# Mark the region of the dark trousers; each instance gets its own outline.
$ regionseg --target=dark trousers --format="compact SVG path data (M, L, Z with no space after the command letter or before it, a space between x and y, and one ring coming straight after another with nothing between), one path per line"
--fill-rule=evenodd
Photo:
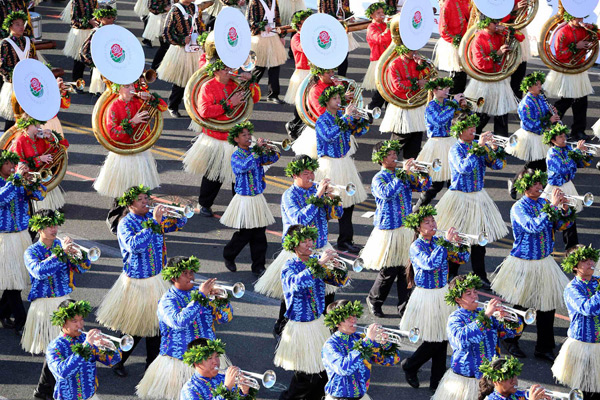
M590 392L585 392L584 390L583 395L584 400L600 400L600 393Z
M487 114L483 113L477 113L480 119L480 122L476 130L476 134L481 134L485 126L489 121L493 117L494 121L494 126L493 131L495 135L499 135L501 136L508 137L508 114L497 116L491 116Z
M450 185L450 181L433 181L429 190L421 192L419 199L415 205L415 210L421 207L429 204L444 187L445 184L448 188Z
M554 336L554 320L555 310L547 311L540 311L538 310L536 314L537 336L535 351L542 352L551 352L556 346ZM521 337L521 335L513 338L505 339L505 342L510 343L517 343ZM514 305L514 308L521 310L526 310L526 308L518 305ZM525 329L527 326L525 323Z
M5 120L4 130L5 132L13 126L15 125L16 121L12 120L14 121L9 120Z
M466 72L460 71L453 71L455 72L450 72L449 77L453 79L454 84L453 86L450 90L450 94L453 94L464 93L466 87L467 81L467 76Z
M185 87L181 87L175 84L173 84L171 90L168 100L168 108L171 110L178 110L183 98Z
M404 160L417 157L421 149L421 145L422 139L424 132L421 131L417 132L413 132L406 134L398 134L394 132L391 133L391 139L399 141L402 147L403 155Z
M258 273L264 269L266 258L266 253L268 245L266 235L266 227L258 227L260 228L244 229L240 229L235 232L234 233L231 239L224 248L223 252L223 256L226 260L235 261L236 258L246 245L249 244L250 248L252 263L251 270Z
M159 354L160 351L161 335L150 337L145 337L146 343L146 369L150 365ZM122 358L120 364L124 365L131 354L144 337L138 336L133 336L134 342L132 349L126 352L122 352Z
M152 69L157 70L170 46L170 43L162 38L163 37L159 37L160 46L156 52L152 62L151 67Z
M353 233L354 233L352 221L352 216L354 208L354 205L343 209L342 217L338 219L339 225L339 234L337 242L338 245L345 243L353 243Z
M222 185L222 182L216 181L211 180L203 176L200 188L199 201L200 206L208 208L212 207Z
M289 320L285 317L285 313L287 310L286 304L283 299L280 304L280 308L278 318L275 322L273 332L275 336L280 336L284 328L288 321ZM331 294L326 294L325 299L325 309L327 309L327 306L332 303L335 299L335 293L329 293Z
M588 96L577 98L565 98L563 97L554 104L561 119L569 108L572 108L573 116L573 122L571 126L571 134L583 134L586 128L588 101Z
M289 131L289 136L290 136L292 140L295 140L299 137L302 130L305 125L304 124L298 113L296 108L294 106L294 118L288 122L286 127Z
M405 274L405 266L393 266L395 267L381 268L368 295L369 298L372 304L381 307L387 298L395 280L398 294L398 314L403 315L407 303L410 296Z
M4 291L0 300L0 318L10 318L12 314L14 317L15 326L18 330L24 326L26 319L26 313L21 296L21 290L4 290Z
M577 221L574 221L571 227L563 231L563 241L565 245L565 249L569 249L574 246L578 244L579 244L578 237L576 222Z
M73 82L83 78L86 65L82 61L74 60L72 75Z
M277 98L280 93L280 85L279 80L280 70L280 66L267 68L268 67L262 67L256 66L254 74L256 77L258 83L261 79L266 70L268 69L267 76L268 74L268 91L267 98Z
M141 22L142 20L143 26L143 30L145 30L146 29L149 17L147 16L143 16L145 17L140 17Z
M488 281L487 275L485 269L485 260L486 248L483 246L475 245L471 245L471 249L470 258L473 272L483 280ZM460 264L449 262L449 280L454 277L458 275L458 271Z
M297 371L295 371L290 383L289 388L279 396L279 400L321 400L325 395L324 388L328 380L326 372L322 371L316 374L309 374Z
M347 55L343 62L337 67L337 75L346 77L348 66L348 55Z
M53 395L54 388L56 381L48 366L46 359L44 361L42 369L35 392L41 394L51 396Z
M411 356L407 359L403 366L404 371L411 373L417 373L421 366L430 360L432 361L430 383L430 389L436 389L446 370L446 357L448 341L438 342L428 342L424 341Z
M527 68L527 62L522 62L511 76L510 85L512 90L514 94L519 100L522 99L523 93L520 88L520 84L525 76Z

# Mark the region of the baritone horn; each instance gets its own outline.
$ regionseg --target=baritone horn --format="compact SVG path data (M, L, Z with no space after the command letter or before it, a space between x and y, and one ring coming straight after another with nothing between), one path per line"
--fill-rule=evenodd
M99 348L106 351L107 350L115 352L117 349L114 343L118 343L121 350L125 352L130 351L134 344L134 338L130 335L126 334L120 338L106 334L100 332L101 338L107 341L107 343L103 343L99 341L95 341L94 345ZM86 332L80 329L79 332L87 335L90 331Z
M74 242L70 243L72 244L75 250L74 257L79 260L83 260L83 250L88 254L88 259L92 262L97 261L101 256L101 252L100 248L96 247L87 248L80 245ZM61 243L62 247L66 246L64 242L65 238L60 238Z
M407 338L412 343L417 343L420 338L420 329L416 327L412 328L408 331L399 330L388 328L382 327L377 328L377 334L376 341L381 342L384 334L388 336L387 341L388 342L398 345L401 345L403 341L402 338ZM368 328L368 326L353 325L358 329L356 330L362 330L366 335Z
M506 320L511 322L520 323L519 316L523 318L524 322L529 325L534 323L536 320L536 309L530 308L524 311L513 308L504 304L500 304L501 308L508 314L502 318L497 310L494 314L494 317L499 320L502 321ZM489 302L490 301L484 302L477 301L477 304L485 308L488 306Z
M590 192L585 193L583 196L579 195L568 195L563 192L564 196L567 200L566 204L572 207L577 207L577 202L582 202L583 205L587 207L591 206L594 202L594 195ZM551 196L551 192L548 192L544 190L539 190L543 198L548 198Z
M257 379L261 380L264 387L268 389L273 387L276 382L276 373L272 370L267 370L262 374L245 371L240 369L236 378L236 384L250 387L256 390L260 390L260 386ZM227 372L227 369L215 368L220 372L224 374Z
M431 162L419 161L415 161L415 168L413 168L413 172L428 173L430 169L435 172L439 172L442 167L442 163L440 159L436 158ZM396 164L400 167L404 166L405 161L395 160Z
M219 284L216 284L212 287L216 294L213 296L224 299L228 298L228 291L230 291L234 298L238 299L244 296L245 292L245 286L242 282L238 282L231 286ZM199 286L208 280L192 280L191 283Z
M459 239L456 244L469 246L473 243L477 243L480 246L486 246L489 241L487 234L484 232L477 234L479 235L462 233L458 232ZM447 234L448 231L437 229L436 228L435 232L443 235Z

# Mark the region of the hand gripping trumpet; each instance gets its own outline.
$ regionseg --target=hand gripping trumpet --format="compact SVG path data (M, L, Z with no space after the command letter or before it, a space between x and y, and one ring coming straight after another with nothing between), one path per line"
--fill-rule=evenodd
M585 143L585 149L584 153L590 156L595 157L597 156L599 151L600 151L600 145ZM577 142L567 142L567 146L568 144L574 148L576 148L578 144Z
M155 204L148 208L150 212L153 212L156 207L160 205L164 206L167 210L166 215L170 217L176 218L180 218L184 216L189 219L195 215L195 211L192 207L188 205L184 206L178 206L165 204L153 203Z
M398 345L402 344L402 338L407 338L412 343L418 343L420 336L420 332L419 328L415 327L410 329L409 331L397 330L389 328L381 327L377 330L377 336L376 341L379 342L383 339L383 334L386 334L388 336L387 341L394 344ZM366 335L368 326L353 325L359 330L362 330Z
M97 261L101 256L101 250L97 247L86 248L76 243L72 242L73 248L74 248L74 252L73 256L79 260L83 260L83 256L82 251L85 251L88 255L88 259L92 262ZM65 238L59 238L60 241L63 248L67 246L64 242Z
M577 201L581 201L583 205L587 207L591 206L594 202L594 195L590 192L586 192L583 196L579 195L570 195L564 194L565 199L567 199L566 205L567 204L572 207L577 207ZM540 189L541 197L544 198L549 198L553 193L545 191Z
M415 161L416 167L412 169L411 168L412 172L428 173L430 168L433 172L438 172L442 169L442 164L441 160L436 158L431 162L419 161ZM401 161L397 160L395 161L399 167L403 167L405 162L406 161Z
M456 244L469 246L473 243L477 243L480 246L486 246L489 241L487 234L484 232L482 232L477 235L462 233L458 233L459 240ZM440 234L445 235L448 231L436 229L435 232Z
M492 138L492 144L497 146L499 147L506 148L507 146L514 147L518 144L518 137L514 134L507 138L502 136L497 135L493 135ZM477 134L475 136L480 138L482 136Z
M238 385L242 385L250 387L254 389L259 390L260 386L257 379L261 380L264 387L268 389L273 387L276 382L276 373L272 370L268 370L261 374L240 370L236 378L236 382ZM227 369L216 368L219 372L223 373L223 374L227 372Z
M97 347L103 350L116 351L117 349L114 343L118 343L121 350L125 352L130 351L134 344L134 340L132 336L127 334L121 337L121 338L102 333L100 333L102 339L108 342L104 343L97 341L93 344ZM86 335L89 333L79 329L79 332Z
M499 320L503 321L505 320L517 323L519 323L519 315L523 318L524 322L529 325L534 323L536 319L536 309L530 308L524 311L513 308L508 306L504 304L500 304L500 305L507 315L500 317L500 314L497 310L494 314L494 317ZM476 303L485 309L488 305L490 301L484 302L477 301Z
M213 285L213 290L216 292L215 297L226 299L228 296L227 291L231 292L234 298L238 299L244 296L245 292L245 286L242 282L238 282L231 286L218 284ZM207 280L194 280L190 283L200 286Z
M566 393L562 392L552 391L544 389L544 394L547 395L553 399L560 400L558 399L571 400L583 400L584 398L582 391L578 389L573 389ZM525 391L526 395L525 394L526 399L529 399L529 390L521 388L519 390Z

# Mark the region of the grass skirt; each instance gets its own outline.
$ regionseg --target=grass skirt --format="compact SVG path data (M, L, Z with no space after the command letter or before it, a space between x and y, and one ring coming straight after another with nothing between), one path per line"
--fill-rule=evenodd
M542 140L542 136L520 128L515 133L518 139L518 143L515 147L507 146L505 152L521 160L528 162L538 160L545 159L550 146L543 143Z
M305 126L297 140L296 140L292 146L292 149L296 155L307 155L314 159L318 158L317 149L317 144L316 133L315 129L308 126Z
M600 118L592 127L593 133L596 138L600 138Z
M149 15L150 14L148 6L148 0L137 0L135 5L134 8L134 12L138 17L142 18Z
M0 116L8 121L15 121L15 118L11 102L11 99L13 91L13 83L5 81L0 92Z
M245 196L238 194L235 195L220 219L220 223L228 227L236 229L249 229L265 227L276 222L270 210L263 193L253 196Z
M194 373L194 368L183 363L183 361L166 355L159 355L150 365L146 371L142 379L136 387L136 395L140 398L161 399L178 400L182 388Z
M152 189L158 187L160 183L156 162L150 149L142 152L129 155L122 155L111 152L109 152L97 178L93 185L94 189L102 195L114 198L121 196L128 188L142 184Z
M295 69L293 74L290 79L286 93L284 98L284 102L294 105L295 103L295 98L299 87L304 78L310 74L310 70L299 69Z
M456 138L450 136L448 137L432 137L427 140L416 159L418 161L432 162L436 158L442 162L441 170L437 172L430 170L430 176L432 180L436 182L443 181L447 181L451 179L451 170L449 164L448 154L453 145L457 142Z
M552 192L554 188L560 188L563 192L564 194L573 196L577 196L579 195L572 181L568 181L561 186L555 186L548 184L546 186L543 191ZM577 213L581 212L583 209L583 202L579 200L577 200L577 205L575 208Z
M163 60L157 70L158 77L162 80L176 85L181 87L185 87L188 81L198 68L198 64L200 53L198 52L185 52L184 46L180 46L170 45Z
M71 28L69 33L63 50L63 54L68 57L72 58L78 61L82 60L81 59L80 54L80 50L92 31L91 29L83 29Z
M478 379L473 377L471 378L462 376L453 372L452 369L448 369L444 375L434 395L430 400L453 400L476 399L479 391L479 383Z
M420 107L409 109L402 108L389 103L386 108L384 117L379 128L380 132L393 132L399 134L406 134L416 132L426 131L425 118L425 112L426 106L424 105Z
M280 0L278 2L279 14L280 12L281 25L290 25L293 15L297 11L304 10L306 9L305 0Z
M448 318L455 308L446 304L444 297L448 290L447 285L442 288L436 289L426 289L419 287L415 287L408 302L404 315L401 320L399 329L408 331L412 328L416 327L420 329L422 341L433 342L441 342L447 340L446 327Z
M4 233L0 233L0 290L24 290L30 282L30 277L25 265L23 254L32 243L32 241L27 229L18 232Z
M280 341L277 347L274 359L274 365L288 371L297 371L309 374L315 374L325 370L321 356L321 352L326 341L332 335L324 323L324 318L322 315L317 319L310 322L306 322L288 321L282 333Z
M257 59L256 66L269 68L279 66L285 63L288 58L288 53L281 41L278 35L267 37L263 37L260 35L253 35L251 38L251 48L256 54Z
M97 313L97 321L110 329L134 336L151 337L159 334L159 323L157 315L158 303L162 296L169 288L168 284L159 273L151 278L141 279L130 278L123 272L110 290L104 297Z
M497 267L491 288L509 303L528 308L534 308L540 311L549 311L564 306L563 297L564 290L569 280L551 255L539 260L525 260L510 255Z
M340 158L332 158L325 156L318 159L320 167L315 173L315 182L321 181L322 179L329 178L333 184L340 185L346 185L351 182L356 185L356 192L353 196L349 196L342 190L340 194L344 209L353 205L361 203L367 199L367 194L362 183L361 178L357 170L353 160L348 154L344 157Z
M584 342L570 338L567 338L560 351L552 367L553 374L559 383L571 388L577 388L586 392L600 392L600 383L598 379L598 371L600 371L600 344Z
M436 43L434 50L434 63L436 67L440 70L450 72L457 72L462 70L460 62L459 53L457 48L447 41L440 37Z
M348 52L350 52L360 47L360 46L353 33L354 32L349 32L347 33L349 45L348 46Z
M375 74L376 76L376 69L378 62L379 61L370 61L369 65L364 78L363 80L362 87L365 90L377 90L376 83Z
M464 93L466 97L473 98L485 97L485 104L481 107L475 107L474 112L483 113L493 116L501 116L517 109L518 103L516 98L510 86L510 77L503 80L495 82L484 82L473 79L469 81Z
M562 97L569 98L579 98L594 93L587 71L576 74L564 74L551 70L547 76L543 87L549 97L553 97L558 98Z
M184 168L186 172L205 177L210 180L222 182L227 185L234 181L234 176L231 165L231 156L236 148L226 141L219 140L204 134L200 134L195 140L194 144L186 153L183 160Z
M27 352L34 354L44 353L51 341L55 339L61 332L61 328L57 326L52 325L51 320L52 314L57 310L59 305L65 300L70 299L69 295L59 297L43 298L35 299L30 305L28 312L21 343L22 348Z
M148 23L142 35L142 37L151 41L159 38L162 34L167 13L160 14L156 14L150 13L148 19Z
M57 210L61 208L65 205L65 198L61 187L59 186L50 191L46 193L46 197L40 201L33 201L32 203L34 212L45 209L53 210Z
M525 27L520 30L523 35L525 36L525 40L523 40L520 44L521 52L521 56L522 62L528 62L531 58L531 48L530 41L528 35L527 28Z
M60 19L65 23L70 24L71 22L71 16L72 6L73 0L70 0L67 5L61 13L60 15Z
M408 228L402 227L391 230L384 230L374 227L360 255L364 262L365 268L372 270L378 270L389 267L400 266L406 266L410 261L409 252L410 246L414 240L414 231Z
M93 94L99 93L103 93L106 89L106 86L103 80L102 81L102 76L98 68L93 68L91 81L89 87L89 92Z

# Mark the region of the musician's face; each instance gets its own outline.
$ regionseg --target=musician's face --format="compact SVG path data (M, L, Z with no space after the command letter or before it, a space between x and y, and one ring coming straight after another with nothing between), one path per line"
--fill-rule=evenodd
M24 32L25 28L25 23L22 19L17 19L11 24L10 28L9 28L12 34L16 36L22 36Z
M327 108L331 110L336 111L340 108L341 102L341 98L339 94L336 94L328 100L327 104Z
M298 186L304 189L308 189L313 185L315 176L314 171L306 170L304 170L301 174L297 175L294 176L294 183Z
M224 84L226 84L229 80L231 76L229 73L229 70L231 69L226 68L226 69L215 71L214 73L218 81Z
M110 25L114 24L115 18L114 16L108 16L100 19L101 24L104 25Z
M135 89L133 84L125 84L127 85L122 85L119 90L119 95L123 98L128 101L133 97L133 94L130 92Z
M58 230L58 226L50 226L48 227L44 228L39 232L41 240L55 240L57 235Z
M345 320L338 325L338 330L342 333L350 335L356 332L356 328L355 326L357 322L357 318L354 316L350 316Z
M379 8L373 13L371 17L375 22L379 23L383 22L384 18L385 18L385 14L382 8Z
M31 137L35 137L38 131L38 125L29 125L26 129L26 133Z
M203 361L199 363L194 364L196 371L200 373L204 377L208 378L212 378L216 376L218 372L216 368L218 368L220 364L219 355L215 352L208 359Z
M234 140L240 148L247 149L251 146L252 142L252 135L249 131L248 129L243 129L241 133L236 137L235 136Z
M542 83L539 81L537 81L536 84L530 87L529 90L533 95L538 95L541 93L542 89Z
M325 83L333 83L332 78L334 77L335 73L335 71L333 70L326 70L321 76L321 80Z
M130 212L132 212L137 215L145 215L149 210L149 198L147 194L139 194L136 200L134 200L132 204L128 207Z
M396 166L396 162L398 158L395 150L392 150L388 151L387 156L384 157L382 161L382 166L387 169L394 169Z
M80 333L79 330L83 330L84 326L84 320L82 316L76 315L75 317L66 321L62 328L63 333L71 337L77 337L81 335L81 331Z
M530 198L534 200L537 200L541 195L540 189L541 190L543 190L543 186L541 182L535 182L530 188L525 191L525 195Z
M463 308L468 310L473 311L477 308L478 294L475 289L468 289L457 301L458 305Z
M494 22L492 22L488 25L487 29L491 31L495 31L496 29L497 24Z
M194 272L191 270L185 270L177 279L173 279L172 281L174 286L179 290L186 291L192 290L194 286L192 282L194 278Z
M579 25L583 22L583 18L573 18L570 22L571 25Z
M436 88L438 89L434 89L434 96L439 99L444 99L448 97L450 88Z
M502 396L507 397L517 392L518 380L516 376L510 379L498 382L493 382L496 391L502 395Z
M576 269L574 269L575 274L582 279L589 280L593 276L595 268L596 262L592 259L589 259L578 262Z
M561 148L565 147L567 144L567 138L565 133L558 135L551 141L553 145L554 145Z
M308 257L312 254L313 250L314 244L313 240L309 239L305 239L305 240L299 243L295 250L297 256L301 258Z
M463 141L466 142L472 142L475 138L476 127L469 127L462 132L459 138Z
M421 223L419 227L419 233L423 236L427 238L433 237L437 228L437 225L435 220L433 216L427 216Z
M5 161L0 170L0 175L2 175L2 177L6 178L15 172L15 165L14 163L10 161Z

